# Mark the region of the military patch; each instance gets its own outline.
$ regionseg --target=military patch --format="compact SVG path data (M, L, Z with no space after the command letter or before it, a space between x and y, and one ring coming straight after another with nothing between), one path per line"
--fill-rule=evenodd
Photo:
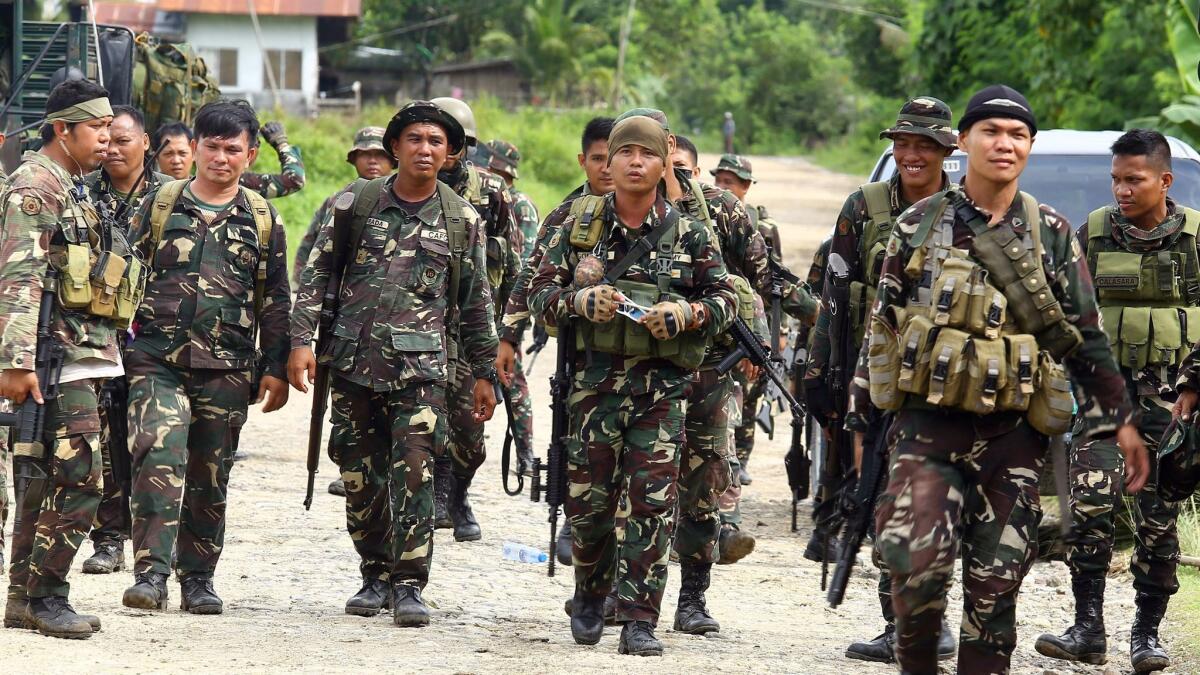
M446 243L448 242L448 233L444 230L423 229L421 236L425 238Z
M388 229L388 222L378 218L368 217L365 222L366 225L370 227L384 229Z
M552 249L558 246L561 239L562 233L561 229L553 234L547 246L548 249Z
M32 195L24 195L21 206L21 211L25 214L31 216L35 216L40 213L42 206L41 200Z

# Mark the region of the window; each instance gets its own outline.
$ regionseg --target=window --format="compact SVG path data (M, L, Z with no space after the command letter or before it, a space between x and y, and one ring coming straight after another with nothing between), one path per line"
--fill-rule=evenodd
M217 79L219 85L223 87L238 87L238 52L236 48L229 49L199 48L196 53L204 59L210 74Z
M264 64L264 87L269 87L270 83L267 68L274 74L276 84L280 89L298 91L302 89L301 80L301 74L302 52L297 50L268 50L266 52L266 60Z

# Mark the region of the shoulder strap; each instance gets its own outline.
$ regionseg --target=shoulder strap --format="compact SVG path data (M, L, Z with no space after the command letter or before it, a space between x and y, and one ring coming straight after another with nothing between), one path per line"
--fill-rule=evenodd
M156 191L150 214L151 255L150 266L153 270L158 244L161 241L166 222L173 210L177 201L189 179L167 181Z
M1093 211L1089 214L1087 219L1088 233L1089 240L1107 237L1110 233L1110 221L1108 217L1108 213L1109 207L1102 207Z
M478 170L468 165L467 171L468 177L466 187L462 196L473 204L478 204L482 203L482 177Z
M668 205L667 212L661 223L650 232L638 240L630 250L614 265L605 273L604 282L610 285L615 283L630 267L656 247L659 241L668 231L676 228L679 220L679 211L674 207Z
M697 179L693 178L689 178L689 183L693 196L697 199L700 218L711 231L713 228L713 219L707 202L704 196L703 187Z
M1020 193L1022 201L1023 215L1034 244L1034 252L1035 260L1040 261L1043 252L1041 234L1042 234L1040 209L1038 200L1030 194L1022 191Z
M461 258L467 247L467 218L461 199L449 186L438 180L438 193L447 227L448 242L451 250L450 261L450 277L448 291L448 301L451 306L457 306L458 296L461 280Z
M1185 217L1183 229L1183 233L1195 237L1200 229L1200 212L1188 207L1181 207Z
M269 245L273 221L270 214L270 207L265 197L258 193L241 186L238 187L249 203L256 226L260 250L259 261L256 273L256 279L254 303L255 316L260 317L265 295L265 283L267 276L267 267L270 259L269 250Z
M860 187L867 205L868 216L877 228L885 224L889 225L893 223L889 191L889 183L885 181L878 181L864 184Z
M943 191L931 197L920 222L916 230L908 241L909 246L914 249L921 247L925 242L934 224L939 221L942 217L952 191Z

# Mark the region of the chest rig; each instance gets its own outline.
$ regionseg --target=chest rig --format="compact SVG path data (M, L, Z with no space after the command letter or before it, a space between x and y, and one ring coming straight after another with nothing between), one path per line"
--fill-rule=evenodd
M127 328L141 301L145 277L143 265L130 248L123 229L116 224L109 214L106 218L74 188L68 192L60 222L61 240L53 242L61 245L59 256L60 268L59 300L62 308L112 320L121 329Z

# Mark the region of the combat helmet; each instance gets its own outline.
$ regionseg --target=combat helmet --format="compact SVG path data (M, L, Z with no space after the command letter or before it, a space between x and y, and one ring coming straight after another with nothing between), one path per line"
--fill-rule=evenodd
M437 97L430 101L456 119L465 133L467 146L475 146L477 141L477 129L473 112L467 103L459 99L451 97Z

